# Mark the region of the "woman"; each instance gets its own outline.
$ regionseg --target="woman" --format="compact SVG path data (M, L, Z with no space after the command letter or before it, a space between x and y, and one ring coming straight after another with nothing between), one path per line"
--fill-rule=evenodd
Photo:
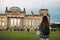
M40 40L49 40L49 36L50 32L49 27L49 22L47 16L44 16L42 19L42 21L39 27L40 35Z

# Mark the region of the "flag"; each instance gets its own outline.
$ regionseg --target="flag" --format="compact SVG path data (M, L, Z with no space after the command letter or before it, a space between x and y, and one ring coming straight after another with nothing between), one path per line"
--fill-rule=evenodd
M34 13L31 11L33 17L34 17Z

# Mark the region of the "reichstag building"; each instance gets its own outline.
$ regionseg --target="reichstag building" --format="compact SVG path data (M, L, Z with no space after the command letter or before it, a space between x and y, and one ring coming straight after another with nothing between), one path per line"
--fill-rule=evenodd
M0 12L0 30L12 30L10 31L17 30L22 30L22 28L25 32L27 30L32 31L36 30L39 26L42 20L43 15L44 16L47 16L48 17L48 21L50 21L50 16L48 12L48 9L40 9L39 11L39 15L35 15L31 10L31 15L27 15L26 12L25 8L23 8L23 12L19 7L13 7L9 8L9 9L8 11L8 7L6 7L5 12L6 13L2 14Z

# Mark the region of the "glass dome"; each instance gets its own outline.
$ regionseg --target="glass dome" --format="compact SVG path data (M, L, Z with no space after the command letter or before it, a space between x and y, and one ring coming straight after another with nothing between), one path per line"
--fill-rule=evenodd
M8 10L13 11L20 11L18 12L22 11L19 7L12 7Z

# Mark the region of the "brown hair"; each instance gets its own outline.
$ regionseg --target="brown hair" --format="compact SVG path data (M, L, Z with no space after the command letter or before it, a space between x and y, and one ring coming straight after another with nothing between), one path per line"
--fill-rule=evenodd
M40 25L42 26L40 27L49 27L49 22L47 16L43 16L42 21Z

